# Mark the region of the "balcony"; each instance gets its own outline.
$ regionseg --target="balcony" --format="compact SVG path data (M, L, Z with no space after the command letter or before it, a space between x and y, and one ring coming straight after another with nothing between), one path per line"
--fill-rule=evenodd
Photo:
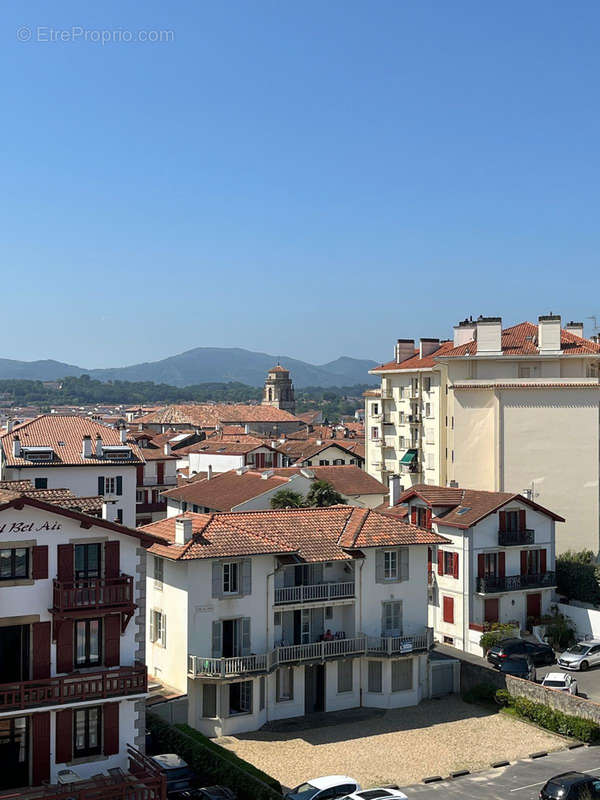
M293 603L316 602L320 601L325 602L333 600L346 599L355 597L355 585L354 581L347 581L343 582L334 582L311 585L304 585L279 588L275 588L275 595L274 602L276 605Z
M192 655L188 655L188 676L192 678L229 678L258 673L268 673L281 666L306 663L323 662L329 659L362 656L385 657L406 655L416 652L427 651L433 643L433 630L427 627L422 633L410 636L388 637L368 637L362 633L350 638L279 647L264 654L225 658L208 658Z
M159 483L157 480L157 475L149 476L144 476L143 481L143 487L177 486L177 479L176 475L170 476L172 475L164 476L162 482Z
M531 529L523 529L525 530L513 531L499 531L498 536L498 545L506 547L510 546L529 545L534 544L535 532Z
M128 575L122 575L112 578L90 578L67 581L53 580L53 602L52 613L58 615L70 614L74 612L82 612L109 610L133 610L135 606L133 600L134 592L133 577Z
M408 421L410 425L420 425L422 421L422 417L420 415L414 414L416 415L409 415L408 417Z
M0 800L166 800L166 777L152 761L135 748L128 746L129 772L116 768L110 769L108 774L101 773L89 779L61 785L48 785L0 792Z
M523 590L537 588L556 587L555 571L547 571L543 573L500 577L496 576L491 576L477 579L476 591L481 594Z
M28 681L0 684L0 712L30 709L45 706L51 706L105 698L144 694L147 690L147 677L146 666L141 663L131 667L122 667L83 673L75 672L67 675Z
M136 503L136 514L137 514L166 511L167 505L167 501L166 500L159 502L152 502Z
M393 399L393 391L391 387L387 387L382 386L381 389L381 398L386 400L390 400Z

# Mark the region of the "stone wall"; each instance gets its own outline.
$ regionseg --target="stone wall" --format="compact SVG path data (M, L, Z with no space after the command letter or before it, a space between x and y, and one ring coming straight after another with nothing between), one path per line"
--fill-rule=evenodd
M506 676L505 681L508 692L513 696L526 698L534 702L543 704L569 715L584 718L600 724L600 705L591 700L575 696L522 679L512 676Z
M475 686L479 684L490 684L494 686L498 689L506 689L506 676L488 664L477 663L463 659L458 655L460 662L460 688L463 693L467 692Z

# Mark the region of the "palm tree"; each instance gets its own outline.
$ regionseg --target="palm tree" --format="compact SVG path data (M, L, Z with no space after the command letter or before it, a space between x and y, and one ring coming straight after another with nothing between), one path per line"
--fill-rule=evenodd
M272 509L296 508L300 508L304 506L304 498L302 494L293 491L289 489L281 489L270 499L270 505Z
M323 480L315 480L312 484L306 498L306 505L314 507L326 507L341 504L347 504L342 495L335 490L331 484Z

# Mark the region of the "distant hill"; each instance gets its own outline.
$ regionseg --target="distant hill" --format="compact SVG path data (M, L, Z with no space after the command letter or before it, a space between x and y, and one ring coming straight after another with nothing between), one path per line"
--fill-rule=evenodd
M86 374L98 380L150 381L180 387L209 382L224 382L237 381L253 386L262 386L267 372L277 361L279 357L238 348L216 348L198 347L180 354L153 362L147 362L129 366L103 369L88 369L53 360L44 360L28 362L8 359L0 359L0 379L56 380L65 377ZM376 377L368 375L368 370L377 365L375 361L342 357L323 365L313 365L297 359L280 356L279 361L290 370L295 387L314 386L331 387L363 383L378 384Z

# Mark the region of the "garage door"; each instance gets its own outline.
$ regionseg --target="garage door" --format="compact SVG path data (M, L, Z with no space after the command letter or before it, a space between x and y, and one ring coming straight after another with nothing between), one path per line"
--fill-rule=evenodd
M454 662L441 663L432 664L432 697L437 697L453 693L454 683Z

